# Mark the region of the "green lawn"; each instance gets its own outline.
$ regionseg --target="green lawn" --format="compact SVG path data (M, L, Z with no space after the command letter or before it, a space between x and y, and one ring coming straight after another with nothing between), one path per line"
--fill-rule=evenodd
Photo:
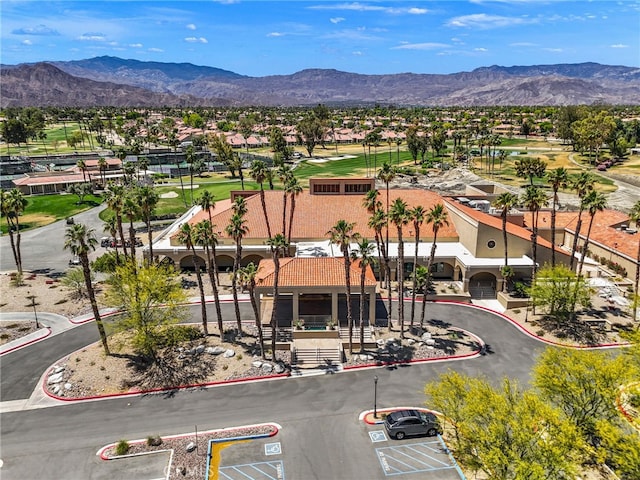
M92 208L102 202L102 197L91 195L85 197L83 204L77 205L78 197L75 195L61 194L59 195L49 195L29 196L25 197L28 201L27 207L20 218L21 227L24 229L34 228L49 224ZM6 222L3 216L0 227L3 234L7 233L8 229Z

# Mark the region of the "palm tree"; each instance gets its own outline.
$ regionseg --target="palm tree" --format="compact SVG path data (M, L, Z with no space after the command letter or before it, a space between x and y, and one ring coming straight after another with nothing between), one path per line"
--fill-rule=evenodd
M108 163L104 157L100 157L98 160L98 166L101 177L102 184L104 189L104 187L106 183L106 171L108 167Z
M5 217L7 222L12 251L18 272L21 276L23 271L22 264L21 250L20 246L21 242L20 223L19 218L26 207L28 202L19 190L14 188L8 192L1 192L0 199L0 210Z
M431 225L433 233L433 237L430 255L427 267L428 279L430 281L432 274L432 267L434 262L437 245L437 239L439 231L443 226L449 226L448 214L444 207L444 205L439 203L432 207L427 214L425 220L427 225ZM428 282L426 286L428 289L429 283Z
M353 335L352 307L351 302L351 283L350 276L351 262L349 252L351 242L359 240L360 235L353 231L355 224L342 219L341 218L326 234L329 238L330 243L339 246L343 256L345 272L346 300L347 306L347 321L349 332L349 354L353 353L352 337Z
M86 182L87 166L85 161L81 159L77 161L76 165L78 169L80 169L83 175L83 182L87 183Z
M123 251L126 258L127 253L125 243L125 239L123 231L122 218L122 211L124 202L125 192L124 186L118 184L110 183L109 187L106 194L106 202L108 206L114 213L116 219L118 234L120 238ZM116 239L116 245L117 243L117 237Z
M159 200L159 197L156 191L150 186L137 187L136 196L142 218L145 223L147 231L149 250L149 263L153 262L153 238L151 226L151 222L153 214Z
M398 314L400 326L400 337L404 339L404 244L402 232L403 226L408 224L410 217L406 202L398 197L394 202L389 213L389 220L395 225L397 230L398 244L397 271L398 295Z
M211 247L217 243L216 233L214 233L209 220L203 220L194 225L195 241L196 244L204 247L205 253L207 260L207 270L212 288L213 293L219 331L221 340L224 338L224 334L222 316L219 298L218 283L214 271L215 265L215 261L212 257L212 251Z
M270 238L272 237L269 218L268 216L267 209L263 184L266 178L266 172L267 168L265 164L262 160L255 160L252 164L250 172L250 176L259 184L260 188L260 198L261 202L266 225L267 229L267 237ZM286 193L285 196L286 199Z
M284 163L278 168L277 173L278 177L283 185L283 199L282 222L282 235L286 237L287 233L286 224L286 215L288 195L287 186L288 183L293 174L290 167Z
M135 259L135 237L136 231L134 225L134 221L140 216L140 209L137 198L135 196L133 191L131 191L125 196L122 209L122 213L129 219L129 238L131 259Z
M575 255L577 251L579 237L582 224L582 214L587 204L582 201L594 188L595 179L590 172L582 172L571 184L571 188L576 191L576 193L581 201L578 215L571 253L570 264L570 269L573 270Z
M385 162L378 173L377 178L385 183L386 195L385 224L385 238L384 242L387 247L383 252L385 266L386 288L389 296L388 319L388 326L390 330L392 326L391 317L391 307L392 303L391 296L391 266L388 255L389 237L389 211L390 207L389 190L389 185L390 183L396 175L396 171L392 166Z
M421 331L423 328L425 315L426 305L426 299L428 292L430 280L430 273L428 268L424 266L418 266L416 269L416 280L417 286L415 287L419 289L423 292L422 305L420 319L420 325Z
M635 296L633 304L633 321L635 322L637 317L638 299L638 291L640 283L640 237L638 240L637 263L636 262L635 282L635 286L634 290ZM628 221L635 223L636 229L640 228L640 201L637 201L632 208L629 216L630 220Z
M504 265L501 272L504 278L502 289L506 291L508 279L512 276L511 273L512 273L511 269L508 265L508 248L507 217L509 212L516 204L517 206L518 199L517 195L508 192L504 192L497 197L494 202L494 206L501 209L502 229L503 233L504 253Z
M189 171L190 179L190 189L191 205L195 204L194 203L193 188L193 179L195 156L194 147L191 145L186 148L185 156Z
M260 318L259 309L255 297L255 289L256 283L255 278L259 268L252 262L239 270L239 278L243 285L245 285L249 292L251 303L254 313L256 327L258 332L258 336L261 352L261 358L266 359L264 344L264 337Z
M196 238L196 233L191 225L187 222L182 224L182 225L178 233L178 241L185 244L186 248L191 251L193 264L195 269L198 287L200 296L202 325L204 334L208 336L208 328L205 293L200 268L200 260L197 255L195 250Z
M273 361L276 361L276 341L277 319L277 311L279 296L279 285L280 263L280 259L287 247L288 246L284 234L277 233L273 238L268 238L267 243L271 249L274 266L273 304L272 313L270 321L272 338L271 339L272 357Z
M69 249L73 255L79 258L82 266L85 282L93 313L105 354L110 356L106 333L100 315L91 278L91 274L88 256L89 252L95 250L97 243L93 230L88 228L82 224L77 223L68 227L65 234L65 240L64 249Z
M379 270L380 287L383 287L382 260L382 251L385 250L383 243L382 230L386 222L385 214L382 210L382 203L378 200L379 190L376 189L372 189L367 192L363 201L363 205L371 215L368 224L369 228L374 229L374 237L376 242Z
M198 199L198 203L201 208L207 212L213 235L213 240L210 245L212 253L212 264L216 279L217 282L220 283L219 276L219 271L217 265L216 252L217 236L212 230L217 227L213 222L213 216L212 211L215 207L216 203L214 199L214 195L209 191L205 190Z
M534 280L537 270L537 247L538 225L539 213L540 209L548 204L548 198L540 187L536 186L528 186L525 191L524 195L522 196L521 201L524 207L530 210L532 217L532 230L531 239L533 263L533 276Z
M120 260L119 255L117 243L117 221L115 216L110 216L103 224L103 231L108 234L115 241L113 242L115 251L116 264L119 264Z
M374 244L370 243L368 239L363 238L358 241L356 249L351 252L351 260L360 262L361 275L360 276L360 303L359 308L360 312L359 325L360 352L364 351L364 325L365 303L365 288L366 270L369 266L373 265L375 261L373 254L375 246ZM374 299L369 301L376 301Z
M290 244L291 243L293 222L294 218L294 214L296 205L296 197L302 193L303 189L299 182L297 178L292 174L284 188L291 198L290 215L288 229L287 239L287 243Z
M588 248L592 227L596 213L604 210L607 206L607 201L605 196L603 193L592 190L583 198L582 203L584 203L584 208L588 211L590 218L584 244L583 245L577 275L579 279L581 276L584 263L588 250Z
M238 337L242 335L241 319L238 302L237 289L237 273L240 266L242 251L242 239L248 232L246 225L246 221L244 217L245 213L237 213L243 211L237 207L237 212L232 215L230 222L225 228L225 232L233 239L236 244L236 252L234 260L233 270L231 279L232 281L232 291L234 302L235 312L237 324L237 331ZM234 206L241 204L237 203Z
M555 267L556 261L555 253L556 253L555 245L556 233L556 213L559 202L558 191L567 187L568 183L568 171L563 167L559 167L546 173L548 183L552 186L553 196L553 200L551 216L551 237L552 251L551 256L552 267Z
M413 223L415 237L413 262L412 281L412 293L411 308L410 327L412 330L413 326L415 313L416 287L416 271L418 259L418 250L420 238L420 228L425 220L426 210L420 204L408 212Z

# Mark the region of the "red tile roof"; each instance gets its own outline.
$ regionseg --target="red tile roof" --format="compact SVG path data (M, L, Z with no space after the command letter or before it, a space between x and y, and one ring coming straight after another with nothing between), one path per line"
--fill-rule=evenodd
M374 231L367 226L370 216L363 204L364 195L311 195L307 189L295 198L295 206L292 239L328 239L327 233L339 220L344 219L355 224L354 230L369 239L374 239ZM246 199L248 212L246 216L248 232L246 238L257 239L266 239L268 235L259 193ZM397 198L403 198L410 208L421 204L427 211L438 202L446 205L442 197L434 192L423 190L408 190L390 189L389 194L390 205ZM267 190L265 194L265 201L272 234L282 233L282 220L283 192ZM233 213L230 208L223 210L216 206L213 221L221 231L225 229ZM452 220L439 230L438 237L441 241L458 241L459 237ZM431 225L422 224L420 235L422 240L427 241L434 237ZM411 222L402 228L405 239L413 238L413 226ZM190 219L190 223L196 223L207 216L203 212ZM288 230L291 199L290 196L287 200L286 224ZM390 225L389 233L390 239L395 239L397 235L396 226ZM386 191L381 189L379 200L386 205Z
M316 286L345 286L345 270L343 258L323 257L317 258L286 258L280 259L279 285L283 287ZM273 286L275 271L273 259L265 259L260 262L255 282L258 287ZM352 262L350 280L352 288L359 288L361 272L359 262ZM377 281L370 266L366 268L365 286L375 286Z

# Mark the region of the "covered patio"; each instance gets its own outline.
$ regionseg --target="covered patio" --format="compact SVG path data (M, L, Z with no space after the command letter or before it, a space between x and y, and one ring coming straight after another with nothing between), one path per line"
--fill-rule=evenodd
M344 262L342 258L324 257L320 258L280 258L279 287L277 314L278 327L304 327L305 330L322 330L333 325L339 328L347 326L346 309L346 286ZM350 273L350 282L352 297L352 314L354 326L359 325L359 302L361 293L365 295L364 321L366 326L375 325L376 289L376 280L370 265L365 268L365 287L362 293L360 287L361 270L359 262L352 262ZM256 278L255 296L260 308L261 322L267 325L271 319L275 271L273 259L265 259L260 262Z

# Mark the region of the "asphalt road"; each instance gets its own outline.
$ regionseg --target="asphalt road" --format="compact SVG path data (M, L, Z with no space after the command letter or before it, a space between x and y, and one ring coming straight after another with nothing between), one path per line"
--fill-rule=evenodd
M276 421L284 427L278 438L283 442L284 452L282 458L288 478L311 479L331 479L386 478L378 465L371 462L371 445L357 420L359 412L373 407L373 376L378 375L378 407L425 404L424 384L451 368L472 375L482 374L497 381L506 374L526 385L535 356L544 348L540 343L524 335L500 318L484 311L448 304L431 304L426 318L442 320L475 333L488 342L487 354L476 359L347 372L338 374L224 386L163 394L80 403L3 414L0 428L3 466L0 471L3 479L58 479L156 478L165 462L156 456L143 460L102 462L94 454L100 447L123 438L134 439L154 434L165 435L193 431L196 424L199 430ZM3 400L30 394L34 380L40 377L45 367L89 341L98 340L95 325L87 324L3 357L1 367Z
M52 274L63 274L68 267L68 261L72 256L70 252L64 251L65 235L67 226L66 221L62 220L39 228L25 231L21 233L21 249L23 266L23 270ZM75 223L81 223L94 230L97 239L103 236L103 223L97 215L107 206L103 205L78 214L74 216ZM9 234L0 236L0 271L10 271L16 269L11 249ZM103 253L98 246L96 255Z

